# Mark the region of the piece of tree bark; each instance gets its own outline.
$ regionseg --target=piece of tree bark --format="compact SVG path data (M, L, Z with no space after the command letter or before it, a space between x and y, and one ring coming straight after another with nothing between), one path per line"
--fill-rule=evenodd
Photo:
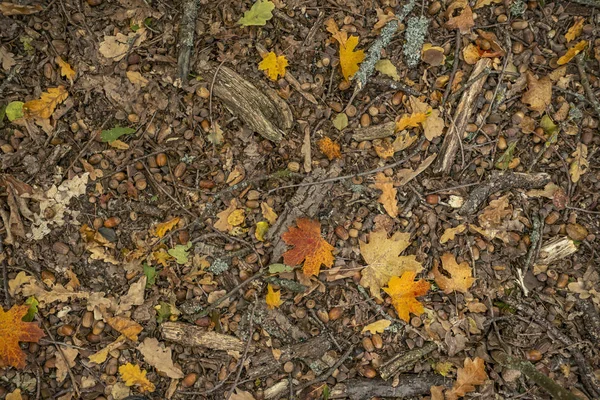
M574 241L566 236L562 237L558 236L549 240L541 246L538 258L535 263L538 265L550 265L575 253L578 249Z
M263 87L265 93L231 69L223 65L219 67L213 63L209 63L199 71L200 76L207 82L215 82L212 86L213 95L222 101L232 114L238 118L251 129L267 139L276 142L281 141L286 131L291 128L293 122L291 110L285 101L277 96L271 88Z
M358 142L369 140L379 139L391 136L395 133L395 129L396 125L395 121L391 121L385 123L376 125L372 125L368 127L359 128L355 129L352 139Z
M397 355L383 364L379 371L380 376L385 380L386 380L396 374L410 371L416 362L424 358L425 356L438 348L437 344L434 342L426 342L423 347L414 349Z
M182 84L185 84L190 70L190 60L191 52L194 46L194 41L196 22L198 11L198 0L184 0L182 7L182 16L179 27L178 58L178 74Z
M590 299L580 299L576 302L576 306L579 311L583 312L583 320L586 322L582 325L585 327L585 332L590 338L593 343L600 343L600 316L598 312L595 307L594 302Z
M246 344L239 339L233 336L221 334L188 324L176 322L166 322L160 325L161 332L165 340L174 342L184 346L197 347L195 346L204 347L215 350L243 352ZM253 346L251 346L250 351L253 351Z
M473 111L475 101L480 94L485 80L485 76L475 82L464 92L458 105L455 111L454 116L446 133L440 152L441 156L437 159L433 169L435 173L441 173L448 174L452 166L461 141L470 117ZM476 77L492 64L490 58L482 58L476 64L471 74L471 77Z
M330 397L331 399L348 397L352 400L360 400L369 399L373 397L385 397L402 398L422 396L430 393L431 386L444 386L449 387L452 382L440 375L434 374L426 374L424 375L403 375L399 376L399 383L394 388L390 383L376 379L351 379L335 386L332 391Z
M296 324L292 323L286 315L277 309L269 310L264 302L257 304L254 312L253 323L257 326L259 326L272 336L278 338L284 343L288 343L307 340L310 336L300 329ZM248 323L251 313L247 312L244 316L239 327L243 330Z
M460 215L473 215L478 209L487 199L493 193L502 191L509 188L531 189L543 187L550 181L550 176L544 173L534 174L518 173L493 171L490 179L485 183L483 183L471 192L468 198L459 210Z

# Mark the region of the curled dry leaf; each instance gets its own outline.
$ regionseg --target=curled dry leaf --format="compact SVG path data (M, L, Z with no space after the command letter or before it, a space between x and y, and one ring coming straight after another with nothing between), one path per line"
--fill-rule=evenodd
M580 36L583 30L583 26L585 22L585 18L581 17L580 17L575 20L574 24L570 27L565 35L567 42L568 43L577 38Z
M122 334L130 340L137 341L138 335L143 329L141 325L131 319L119 316L114 317L108 317L107 321L110 326L118 332Z
M392 303L398 314L399 318L407 322L410 320L410 313L419 316L424 312L424 306L415 298L425 295L430 288L430 284L422 279L415 281L416 273L408 271L403 273L400 277L394 276L389 280L388 285L384 290L392 299Z
M469 288L472 286L476 279L472 277L472 272L471 268L467 262L457 263L453 254L449 253L446 253L441 256L441 260L443 269L446 273L440 271L438 263L435 263L433 269L433 274L435 278L435 281L442 290L447 294L457 291L463 293L467 293Z
M447 7L446 16L448 20L445 25L447 29L458 29L461 34L465 34L469 33L471 28L475 25L473 18L473 14L471 9L468 4L467 0L456 0ZM459 15L452 16L457 13Z
M540 79L536 78L531 71L527 71L527 80L528 90L523 95L521 99L522 103L528 104L529 109L542 113L550 103L552 98L552 80L547 76Z
M371 187L378 189L382 191L382 193L378 199L378 202L382 204L387 213L393 218L397 217L399 212L398 205L396 197L397 191L394 187L392 178L387 176L379 171L375 177L375 183Z
M586 173L589 167L589 163L587 159L588 151L587 147L584 143L579 143L575 151L572 155L573 158L570 165L569 170L570 175L571 179L574 183L578 182L583 174Z
M285 264L290 265L298 265L304 262L303 271L305 276L318 275L322 264L330 268L333 264L334 258L332 252L333 248L321 235L321 226L320 222L302 218L296 220L297 227L291 227L281 236L286 244L294 246L294 248L287 251L283 254Z

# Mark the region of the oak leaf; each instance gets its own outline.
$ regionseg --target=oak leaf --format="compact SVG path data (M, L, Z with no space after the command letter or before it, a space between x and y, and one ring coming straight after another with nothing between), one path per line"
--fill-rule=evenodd
M340 31L337 25L333 19L329 19L326 23L326 29L331 33L333 38L338 42L340 55L340 64L344 78L347 81L358 71L359 67L358 65L364 60L365 55L363 50L354 51L359 41L359 36L350 36L349 39L346 31Z
M565 35L565 37L567 41L567 43L570 42L580 36L582 32L584 23L585 23L585 19L581 17L576 19L575 23L570 27Z
M399 318L407 322L410 320L410 313L417 315L421 315L424 311L424 306L415 298L425 295L430 288L430 284L422 279L415 281L416 273L408 271L401 274L401 277L393 276L388 283L388 287L382 289L392 298L392 303L398 314Z
M440 239L440 243L443 244L451 240L454 240L455 236L465 231L466 230L466 226L465 224L461 224L457 226L452 228L447 228L444 232Z
M133 341L137 341L138 335L143 329L141 325L131 319L119 316L111 317L107 319L108 324L114 329L129 339Z
M385 75L390 77L396 81L397 81L401 80L396 67L389 59L383 59L378 61L375 65L375 70Z
M128 363L119 367L119 373L124 382L126 386L137 386L142 393L147 392L154 392L155 388L154 384L148 380L147 376L146 378L147 371L140 368L139 365L135 365Z
M23 106L24 116L27 118L38 118L47 119L51 117L56 107L68 97L68 93L63 85L55 88L48 88L48 91L41 94L40 99L33 100L26 102Z
M170 231L172 229L179 223L180 219L179 217L175 217L168 221L157 224L154 228L153 232L154 236L160 238L164 237L166 233Z
M129 81L133 84L140 87L144 87L148 85L149 81L149 80L144 77L139 71L128 71L127 70L126 75Z
M155 338L146 337L142 343L137 346L138 351L143 355L145 361L163 374L173 379L180 379L184 377L182 370L179 367L175 366L172 360L172 348L166 347Z
M373 27L373 29L377 31L381 29L391 21L397 19L396 15L391 11L386 9L385 13L381 8L377 8L376 11L378 20Z
M278 217L278 216L274 211L272 207L270 206L265 202L264 202L262 203L261 204L261 209L263 216L269 223L269 224L274 225Z
M284 302L282 301L281 300L281 294L280 290L275 291L270 283L269 285L268 283L266 299L266 303L269 309L273 309L280 306Z
M334 142L330 137L324 137L317 143L320 150L330 161L334 159L341 158L341 148L339 144Z
M566 53L556 61L558 65L562 65L566 64L570 61L578 54L586 48L588 43L586 40L582 40L575 45L568 49Z
M369 288L371 295L380 300L382 300L380 292L382 286L388 283L391 277L401 275L405 272L412 272L416 273L420 272L423 268L414 255L404 256L399 256L410 245L410 233L395 232L392 237L388 239L386 231L375 231L370 233L369 243L359 242L361 254L363 258L368 264L361 272L362 277L360 283L364 287Z
M16 66L16 62L14 58L14 54L8 51L4 46L0 46L0 65L7 73L15 64Z
M299 265L304 261L303 269L304 275L308 276L313 275L318 275L322 264L328 267L333 265L334 258L332 252L333 248L321 235L321 227L320 222L302 218L296 220L297 227L290 227L288 231L283 234L282 238L286 244L295 246L294 248L287 251L282 255L286 265Z
M526 76L527 80L528 90L523 95L521 99L522 103L528 104L529 109L542 113L550 103L552 96L552 82L549 77L537 78L528 70Z
M11 366L22 370L26 365L25 360L26 356L19 346L19 342L29 342L38 343L40 338L44 336L44 332L40 329L36 323L21 321L28 311L30 306L24 305L14 305L10 310L6 311L0 306L0 368L7 366Z
M387 213L393 218L397 217L399 212L398 205L396 198L397 191L394 187L392 178L387 176L379 171L375 177L375 183L371 187L383 191L378 200L378 202L382 204Z
M456 0L448 6L446 13L446 17L449 18L445 25L449 29L458 29L461 34L465 34L469 33L471 28L475 25L471 8L468 4L467 0ZM458 10L462 10L457 16L453 16Z
M433 269L433 273L435 281L442 290L447 294L457 291L463 293L467 293L469 289L476 280L472 276L472 272L471 268L467 262L457 263L453 254L449 253L445 253L441 256L442 268L451 276L449 277L440 271L438 263L435 263Z
M245 26L263 26L273 17L272 12L275 7L274 3L268 0L257 0L248 11L244 12L244 16L238 20L238 24Z
M587 159L588 151L587 147L584 143L579 143L574 153L572 153L573 158L569 168L569 172L571 176L571 180L576 184L580 179L582 174L586 173L589 167L589 163Z
M0 11L4 16L23 15L30 15L42 11L43 7L39 4L31 5L22 5L10 2L0 2Z
M451 389L446 392L446 400L453 400L464 396L468 393L475 391L475 386L483 384L488 378L485 368L484 360L478 357L474 359L466 358L464 362L464 367L458 369L456 381Z
M125 57L132 50L140 46L140 44L147 38L147 30L144 28L140 28L135 32L131 32L127 35L118 32L115 36L104 36L104 40L101 42L98 50L103 57L117 61L119 61Z
M401 131L407 128L416 128L426 120L428 116L426 113L422 112L417 112L419 113L405 114L396 122L396 132Z
M284 55L278 56L272 51L263 57L263 60L258 64L258 69L266 72L270 79L274 81L278 79L278 76L285 77L286 69L288 65L288 61Z
M366 326L362 329L361 333L370 332L373 334L379 333L383 333L387 327L391 325L391 321L386 319L381 319Z
M55 59L56 63L59 65L61 72L61 76L65 77L67 79L72 83L75 77L76 77L76 73L68 63L63 60L59 55Z

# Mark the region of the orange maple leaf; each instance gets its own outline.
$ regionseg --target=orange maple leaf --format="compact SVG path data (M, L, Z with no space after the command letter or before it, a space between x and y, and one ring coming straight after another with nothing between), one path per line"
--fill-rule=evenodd
M475 278L472 277L472 270L467 262L457 263L453 253L444 253L441 257L442 267L451 277L447 277L443 272L441 272L438 264L436 262L433 268L433 274L435 278L435 281L442 290L447 294L451 293L455 291L466 293L475 281Z
M457 379L452 388L446 392L446 400L454 400L459 397L463 397L467 393L475 391L475 385L480 385L484 383L488 377L485 368L484 360L478 357L473 360L466 358L464 362L464 368L459 368L457 372Z
M334 142L331 138L325 137L317 142L318 146L321 152L327 156L330 161L336 158L341 158L341 148L339 144Z
M420 316L424 311L424 306L415 298L425 294L430 288L430 284L422 279L415 282L416 272L408 271L403 273L401 277L394 276L388 281L388 287L383 289L392 299L392 303L401 319L409 323L410 313Z
M292 265L298 265L304 261L303 271L306 276L315 275L319 274L321 264L330 267L333 265L334 258L332 252L333 248L321 235L321 229L320 222L302 218L296 220L297 227L290 227L289 230L282 235L282 239L289 245L295 246L283 254L285 264Z
M37 343L41 337L45 336L43 332L36 323L22 321L23 316L28 312L29 307L26 305L14 306L7 313L0 306L0 367L11 366L21 369L25 368L25 355L19 346L19 342L32 342Z

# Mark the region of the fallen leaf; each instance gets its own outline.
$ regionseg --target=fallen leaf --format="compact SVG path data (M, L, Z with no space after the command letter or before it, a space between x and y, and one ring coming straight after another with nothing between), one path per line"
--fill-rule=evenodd
M467 293L469 289L476 280L472 276L472 272L471 268L467 262L457 263L453 254L449 253L444 253L441 257L442 266L446 274L440 271L438 263L435 263L433 269L433 274L435 278L435 281L442 290L447 294L457 291L463 293Z
M409 131L405 130L401 130L398 134L392 145L394 152L400 151L406 149L412 145L416 140L418 136L416 135L411 135Z
M359 41L359 36L350 36L349 39L346 31L340 31L337 25L333 19L329 19L326 23L327 30L331 33L333 38L338 42L340 55L340 64L344 78L347 81L357 72L359 68L358 64L362 62L365 56L364 51L360 50L354 51Z
M21 389L17 388L12 392L6 395L6 396L5 400L22 400Z
M548 185L547 183L543 189L533 189L526 192L526 195L530 197L545 197L549 199L553 199L555 194L560 188L559 186L552 182L548 183Z
M77 349L69 347L62 347L61 350L62 355L56 355L56 380L59 382L63 382L67 376L69 369L75 366L75 360L79 353Z
M481 52L479 48L474 44L470 43L462 50L463 58L466 63L470 65L473 65L477 63L481 57Z
M116 126L114 128L106 130L102 130L100 137L101 137L102 142L112 142L120 138L121 136L131 134L136 132L136 129L125 127Z
M508 194L497 199L490 201L488 206L484 208L478 219L481 226L486 229L495 226L500 225L505 218L506 217L512 214L512 209L509 204Z
M102 56L113 61L119 61L125 57L130 51L135 49L147 38L147 32L145 28L140 28L135 32L131 32L127 35L118 32L115 36L104 36L104 40L100 44L99 51Z
M446 59L443 48L439 46L434 46L430 43L424 43L421 52L421 59L428 64L432 66L440 66L444 64Z
M428 115L425 113L419 112L421 113L404 114L396 123L396 132L401 131L407 128L416 128L421 124L427 119Z
M536 78L529 70L526 74L528 89L523 95L521 99L522 103L528 104L530 109L542 113L550 103L552 99L552 81L547 76L540 79Z
M348 118L346 114L342 112L343 113L338 113L332 122L334 126L338 131L342 131L344 129L348 126Z
M137 341L138 335L143 329L141 325L131 319L119 316L114 317L108 317L107 321L110 326L117 331L122 334L130 340Z
M361 333L370 332L371 334L382 333L384 332L387 327L391 325L391 321L386 319L381 319L366 326L362 329Z
M110 352L119 347L127 340L123 334L114 341L108 344L107 346L93 354L88 357L89 361L97 364L101 364L105 362Z
M40 12L44 9L40 4L30 5L23 5L17 4L10 2L0 2L0 11L3 15L7 16L22 15L29 15Z
M334 142L328 137L324 137L317 143L320 150L330 161L337 158L341 158L341 148L339 144Z
M14 54L8 51L4 46L0 46L0 65L2 66L3 70L7 72L15 65L16 65L16 62L14 58Z
M248 11L245 12L243 17L238 20L238 24L245 26L263 26L273 17L272 12L275 7L274 3L268 0L257 0Z
M139 71L128 71L127 70L126 75L129 81L133 84L140 87L144 87L148 85L149 81L149 80L144 77Z
M280 300L281 295L280 290L276 291L275 291L270 283L269 282L267 289L268 291L266 297L266 303L269 309L273 309L280 306L284 302Z
M318 275L322 264L330 268L333 264L334 258L332 252L333 248L321 235L321 226L319 222L304 218L300 218L296 220L297 227L291 227L281 236L286 244L294 246L294 248L287 251L282 255L286 265L300 265L304 260L303 271L305 276Z
M272 207L270 206L265 202L264 202L262 203L261 204L261 209L263 217L268 221L270 225L274 225L278 217L278 216L274 211Z
M443 129L445 126L444 120L440 116L440 111L437 109L433 109L429 114L425 120L422 124L425 136L427 140L431 141L435 138L441 136L443 133Z
M576 183L580 180L581 176L587 172L589 167L589 163L587 159L588 154L588 150L586 145L582 143L579 143L575 151L572 155L573 158L570 165L569 170L572 182Z
M401 277L396 276L392 276L388 283L388 287L382 289L392 298L392 304L396 310L400 319L409 322L410 318L410 313L420 316L424 311L424 306L415 298L425 295L430 288L430 284L422 279L415 281L416 273L408 271L401 274Z
M179 217L175 217L170 220L156 225L153 230L153 235L159 238L163 238L167 232L168 232L172 229L179 223L180 219Z
M465 224L461 224L457 226L452 228L447 228L444 232L440 239L440 244L444 244L449 241L454 239L456 235L461 233L465 231L466 230L466 226Z
M118 150L125 150L129 149L130 146L126 143L118 139L113 141L108 142L109 146Z
M213 226L217 229L223 232L228 232L234 227L228 223L228 219L230 215L237 209L237 203L236 199L232 199L228 208L220 212L216 215L218 219Z
M127 386L137 386L142 393L147 392L154 392L155 388L154 384L150 382L146 376L147 372L148 371L140 369L139 365L135 365L128 363L119 367L119 373L121 377Z
M11 122L24 117L23 106L25 103L18 101L13 101L6 106L5 112L8 119Z
M266 72L270 79L274 81L278 79L278 76L285 77L286 68L288 65L288 61L284 55L278 56L272 51L263 57L263 60L258 64L258 69Z
M453 364L449 362L436 362L433 367L436 372L445 377L449 375L449 374L454 368Z
M396 198L397 192L393 185L393 181L391 177L387 177L384 173L379 172L375 177L375 183L370 186L383 192L378 199L378 202L382 204L387 213L393 218L397 217L399 212L397 200Z
M475 3L474 9L478 9L488 5L491 5L492 3L497 4L502 3L502 0L477 0L476 5Z
M5 312L0 305L0 368L11 366L22 370L26 365L26 356L19 346L19 342L23 342L38 343L40 338L44 336L44 332L40 329L36 323L22 321L22 318L28 313L29 306L25 305L13 305L11 309Z
M586 48L588 43L586 40L582 40L575 45L568 49L566 53L556 61L558 65L563 65L569 62L570 61L578 54Z
M61 86L54 88L48 88L47 92L43 92L40 97L40 99L33 100L26 102L23 106L24 116L27 118L38 118L47 119L51 117L56 107L68 97L68 93L63 86Z
M245 220L245 211L242 209L236 209L229 215L227 219L227 223L233 227L243 224Z
M215 145L218 145L222 143L224 139L223 132L216 120L210 128L210 132L207 136L207 140L211 143Z
M445 388L444 386L431 386L430 389L431 399L429 400L445 400L443 392Z
M377 31L378 30L382 29L387 23L393 20L397 19L397 18L394 13L388 10L384 12L381 8L377 8L376 11L378 20L373 27L373 29Z
M256 239L262 242L265 240L265 236L268 232L269 226L268 222L264 221L261 221L256 224L255 235Z
M458 29L462 35L469 33L471 28L475 25L471 8L468 4L467 0L456 0L447 7L446 16L448 20L445 25L447 29ZM462 10L458 15L454 16L458 11L458 10Z
M359 241L360 250L363 258L368 265L361 272L361 278L360 285L369 289L372 296L382 301L380 291L382 286L388 283L391 277L401 275L405 272L412 272L416 273L420 272L423 268L414 255L399 256L410 244L410 233L395 232L390 239L385 231L375 231L370 233L369 242L367 243Z
M56 62L60 68L61 72L61 76L65 77L67 79L72 83L76 76L76 72L72 69L72 67L59 56L58 55L55 59Z
M464 368L458 368L456 381L451 389L446 391L446 400L453 400L464 396L468 393L475 391L475 386L483 384L488 378L485 368L484 360L478 357L474 359L466 358L464 362Z
M137 346L137 350L141 353L145 361L161 373L172 379L182 379L184 375L181 369L174 365L172 358L172 351L170 347L166 347L155 338L147 337L142 343Z
M575 20L574 24L570 27L565 35L567 42L568 43L580 36L582 32L584 23L585 23L585 18L580 17Z
M397 81L401 80L396 67L390 60L386 59L383 59L378 61L375 65L375 70L385 75L390 77L396 81Z
M126 295L121 296L119 303L115 312L116 315L119 315L126 311L130 310L133 306L140 305L144 304L144 296L147 280L146 276L141 276L139 280L131 284Z
M189 250L193 243L189 242L184 245L179 244L168 250L168 254L173 257L178 264L187 264L189 255Z
M236 388L236 393L235 393L230 396L230 400L255 400L255 398L250 392L244 391L238 388Z
M435 159L437 157L437 153L429 155L425 160L424 159L415 171L410 168L404 169L399 170L396 174L396 179L395 186L401 186L405 185L424 171L428 168Z
M372 144L375 151L378 157L382 159L386 159L391 158L394 156L396 150L389 138L382 139L377 139L373 140Z

